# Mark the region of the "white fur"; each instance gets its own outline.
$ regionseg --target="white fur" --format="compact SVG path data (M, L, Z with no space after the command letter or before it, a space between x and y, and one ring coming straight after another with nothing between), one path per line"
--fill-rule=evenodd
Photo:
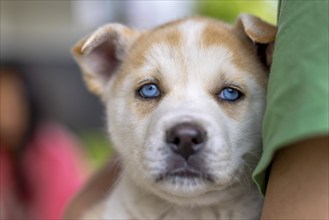
M251 73L237 67L232 60L233 52L223 44L206 48L200 47L201 33L205 26L205 22L197 21L185 21L177 27L183 37L181 48L175 48L165 43L153 44L147 52L145 64L128 75L115 90L114 85L118 76L113 76L106 89L104 99L107 106L107 115L109 130L114 147L122 157L124 169L120 182L104 203L105 208L103 213L99 213L102 219L229 219L237 218L252 219L258 218L262 200L250 177L251 171L258 159L261 143L261 125L265 102L265 89L253 78ZM191 122L199 124L206 130L208 137L207 144L201 153L207 170L214 177L214 184L200 179L185 179L179 178L156 182L155 179L165 170L167 159L171 152L165 142L165 133L167 129L181 122ZM137 78L152 79L155 70L163 76L164 83L170 87L164 97L149 114L141 118L137 116L136 111L130 105L132 97L135 92ZM217 85L219 90L222 77L232 80L239 79L238 84L242 84L247 94L245 109L237 119L227 114L211 92L212 87ZM251 162L243 158L249 154Z

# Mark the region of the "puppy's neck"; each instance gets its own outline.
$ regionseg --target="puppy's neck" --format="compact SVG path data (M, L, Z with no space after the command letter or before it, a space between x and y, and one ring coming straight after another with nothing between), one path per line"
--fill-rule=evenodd
M104 214L104 219L113 218L113 214L116 213L114 217L120 219L184 219L235 219L233 218L255 219L259 218L259 213L255 213L254 210L258 210L261 205L260 195L255 188L246 191L245 188L238 184L229 188L223 192L215 192L220 198L223 194L227 199L213 205L199 206L195 205L185 206L178 205L165 200L152 193L135 183L128 175L124 175L112 195L106 203L107 210ZM175 200L174 195L171 201ZM195 200L199 198L191 198Z
M128 175L123 175L120 182L118 184L114 189L112 193L105 202L104 209L103 207L104 212L101 219L162 219L170 210L174 205L169 203L150 192L137 185Z

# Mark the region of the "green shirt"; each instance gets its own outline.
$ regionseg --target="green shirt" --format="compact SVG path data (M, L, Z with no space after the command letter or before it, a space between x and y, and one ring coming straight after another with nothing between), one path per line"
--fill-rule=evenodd
M329 82L328 77L328 31L329 27L328 20L328 0L310 0L306 1L294 0L283 0L279 2L278 15L278 31L270 75L267 100L267 107L264 118L263 129L263 154L260 161L252 176L262 192L265 193L268 168L274 155L277 150L289 144L315 136L328 135L329 126L328 125Z

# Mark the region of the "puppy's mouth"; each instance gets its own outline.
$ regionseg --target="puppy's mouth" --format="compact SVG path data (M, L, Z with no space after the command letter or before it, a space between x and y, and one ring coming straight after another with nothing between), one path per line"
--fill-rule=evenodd
M176 158L173 160L171 160L168 166L166 171L161 174L156 178L156 182L159 182L171 179L180 180L197 180L197 179L210 182L214 182L214 181L211 175L207 173L203 167L198 159L193 160L185 161L180 158Z
M197 179L213 182L213 178L208 174L189 168L180 168L160 175L156 178L156 182L160 182L165 180L168 179L176 178L188 180L189 179Z
M202 177L201 173L189 168L180 168L182 169L178 169L174 171L167 173L167 176L172 177L190 178L198 178Z

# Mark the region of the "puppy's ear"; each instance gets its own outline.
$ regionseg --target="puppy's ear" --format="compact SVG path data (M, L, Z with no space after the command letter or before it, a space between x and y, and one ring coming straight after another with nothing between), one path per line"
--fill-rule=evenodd
M93 33L80 41L73 47L72 52L76 60L81 68L87 85L90 91L98 95L102 95L105 87L112 75L115 74L131 46L135 40L139 35L139 33L119 24L108 24L101 27Z
M257 48L257 54L260 58L261 62L265 64L265 66L269 68L272 62L272 57L277 29L277 27L260 19L260 18L247 14L241 14L238 18L236 23L235 28L239 33L245 36L250 39Z

